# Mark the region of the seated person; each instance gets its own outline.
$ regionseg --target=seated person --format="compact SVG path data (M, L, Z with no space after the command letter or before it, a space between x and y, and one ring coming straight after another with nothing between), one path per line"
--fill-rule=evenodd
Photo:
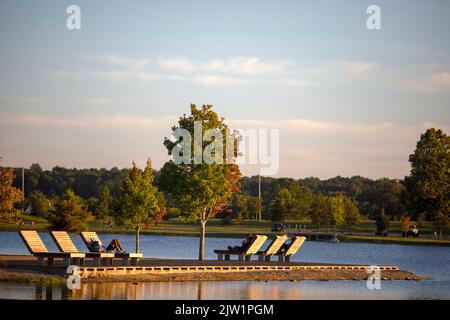
M113 239L106 249L106 251L111 252L125 252L125 251L120 242L118 239Z
M293 241L291 238L290 240L289 240L284 243L283 244L280 248L280 249L277 254L282 254L284 255L287 251L291 245Z
M89 250L91 252L103 252L105 251L103 246L96 240L95 239L91 239L89 242L89 246L88 244Z
M233 246L228 246L228 250L231 252L240 253L244 252L252 243L254 238L253 235L249 235L242 241L242 245L241 246L237 246L231 247Z

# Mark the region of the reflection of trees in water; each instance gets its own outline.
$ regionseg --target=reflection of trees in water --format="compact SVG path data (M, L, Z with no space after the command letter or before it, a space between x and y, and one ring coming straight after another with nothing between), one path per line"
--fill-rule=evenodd
M250 300L259 300L263 299L274 300L301 300L303 297L300 286L300 283L296 283L296 285L283 286L282 284L264 283L248 283L245 290L245 299Z
M45 287L41 284L37 284L35 287L35 300L53 300L53 286L45 286ZM44 295L45 292L45 297Z
M212 282L197 281L193 282L157 282L137 283L125 282L115 283L111 282L107 283L86 283L81 285L81 289L75 290L69 290L66 285L58 287L37 285L35 287L35 300L57 300L61 299L66 300L141 300L145 299L164 300L195 300L220 299L230 297L239 297L246 300L259 300L263 299L278 300L300 300L304 298L302 287L300 282L286 284L273 282L268 283L260 282Z

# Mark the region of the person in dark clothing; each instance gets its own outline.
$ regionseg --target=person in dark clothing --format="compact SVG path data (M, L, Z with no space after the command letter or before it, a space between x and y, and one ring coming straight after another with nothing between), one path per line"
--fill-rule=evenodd
M293 241L291 240L293 239L289 240L284 243L283 244L280 248L279 252L278 253L278 254L282 254L284 255L287 251L292 243Z
M111 252L125 252L125 251L120 242L118 239L113 239L109 245L108 246L106 250L106 251Z
M245 251L252 243L254 239L253 235L249 235L242 241L242 245L241 246L237 246L231 247L233 246L228 246L228 250L231 252L233 252L240 253Z
M105 251L103 247L97 240L93 239L91 239L89 243L89 248L90 252L103 252Z

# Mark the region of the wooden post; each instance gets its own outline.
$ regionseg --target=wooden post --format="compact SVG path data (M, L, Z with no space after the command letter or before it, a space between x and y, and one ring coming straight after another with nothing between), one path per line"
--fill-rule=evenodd
M261 190L261 177L262 176L258 175L258 195L260 202L258 213L258 220L261 221L262 219L262 207Z
M139 223L136 227L136 253L139 253L140 251L140 227Z
M199 261L203 261L204 259L204 248L205 236L206 224L206 220L201 219L200 222L200 236L199 255Z

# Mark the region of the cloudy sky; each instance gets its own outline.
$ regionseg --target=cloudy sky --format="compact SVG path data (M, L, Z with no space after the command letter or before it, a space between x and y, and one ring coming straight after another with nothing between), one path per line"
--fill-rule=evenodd
M127 167L133 159L142 165L149 156L157 169L168 159L162 143L179 116L188 112L190 103L209 104L235 128L280 128L280 168L278 176L327 178L335 175L401 178L409 172L408 155L412 152L421 133L429 127L440 127L448 133L450 125L450 30L450 1L375 1L381 9L381 30L369 31L366 26L367 9L374 1L351 0L347 1L220 1L13 1L0 1L0 153L3 165L26 166L38 162L45 168L61 165L68 167ZM81 30L68 30L66 7L75 3L81 7ZM256 174L256 167L244 167L244 174Z

